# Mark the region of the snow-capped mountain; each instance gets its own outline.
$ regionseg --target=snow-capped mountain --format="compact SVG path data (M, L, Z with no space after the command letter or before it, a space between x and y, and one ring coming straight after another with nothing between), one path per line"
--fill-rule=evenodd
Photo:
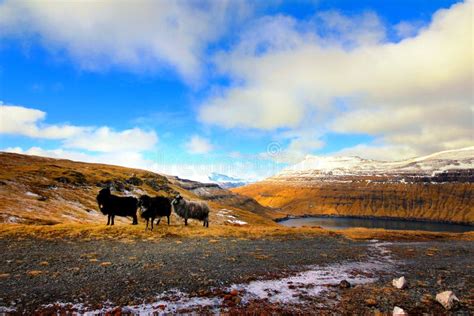
M215 183L224 188L233 188L245 185L251 182L246 180L214 172L208 176L208 177L211 182Z
M444 151L421 157L393 162L370 160L357 157L320 157L312 156L270 178L235 189L233 191L253 198L261 204L278 210L290 216L321 215L398 218L424 220L445 221L474 224L474 146L457 150Z
M343 178L353 176L392 177L395 176L404 177L443 177L443 175L451 173L458 173L464 170L470 170L474 169L474 146L460 149L444 151L420 157L399 161L381 161L359 158L361 157L338 157L308 156L301 162L283 170L284 171L266 180L275 181L290 180L295 181L324 180Z

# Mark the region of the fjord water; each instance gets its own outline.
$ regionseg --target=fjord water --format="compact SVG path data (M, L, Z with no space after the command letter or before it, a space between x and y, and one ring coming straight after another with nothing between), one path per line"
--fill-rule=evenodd
M357 227L372 228L381 228L389 230L417 230L439 232L456 232L461 233L463 232L474 231L474 226L436 222L414 221L405 220L389 219L359 218L341 217L306 217L302 218L294 218L281 221L279 224L290 227L313 226L319 226L324 228L337 230Z

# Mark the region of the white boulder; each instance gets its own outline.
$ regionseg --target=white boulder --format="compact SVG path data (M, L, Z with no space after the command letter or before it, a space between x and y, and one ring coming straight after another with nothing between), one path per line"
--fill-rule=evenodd
M436 299L444 308L448 310L452 308L455 302L455 301L459 301L459 300L452 291L447 291L439 293L436 295Z
M404 276L401 277L396 279L393 279L392 283L394 287L399 288L397 289L402 289L406 287L407 286L407 282Z
M397 306L395 306L393 310L393 316L408 316L408 313L401 308Z

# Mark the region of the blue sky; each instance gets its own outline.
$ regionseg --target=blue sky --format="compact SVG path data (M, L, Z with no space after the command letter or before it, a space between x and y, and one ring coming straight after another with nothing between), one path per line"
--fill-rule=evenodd
M67 2L69 1L0 1L0 150L125 165L174 174L204 181L209 173L214 171L241 178L256 179L268 176L308 155L358 155L362 157L391 160L472 145L473 67L472 1L415 1L411 0L363 1L285 1L263 2L229 1L137 1Z

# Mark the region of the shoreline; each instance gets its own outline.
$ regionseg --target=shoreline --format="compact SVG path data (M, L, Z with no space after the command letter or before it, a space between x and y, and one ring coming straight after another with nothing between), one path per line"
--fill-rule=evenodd
M406 218L389 216L374 216L366 215L368 216L360 215L345 215L323 214L305 214L301 215L286 215L288 216L273 219L274 222L279 223L288 220L292 219L305 218L317 217L330 218L345 218L358 219L381 220L386 220L401 221L412 222L445 224L465 226L474 227L474 222L461 222L445 220L433 220L421 218L410 217Z

